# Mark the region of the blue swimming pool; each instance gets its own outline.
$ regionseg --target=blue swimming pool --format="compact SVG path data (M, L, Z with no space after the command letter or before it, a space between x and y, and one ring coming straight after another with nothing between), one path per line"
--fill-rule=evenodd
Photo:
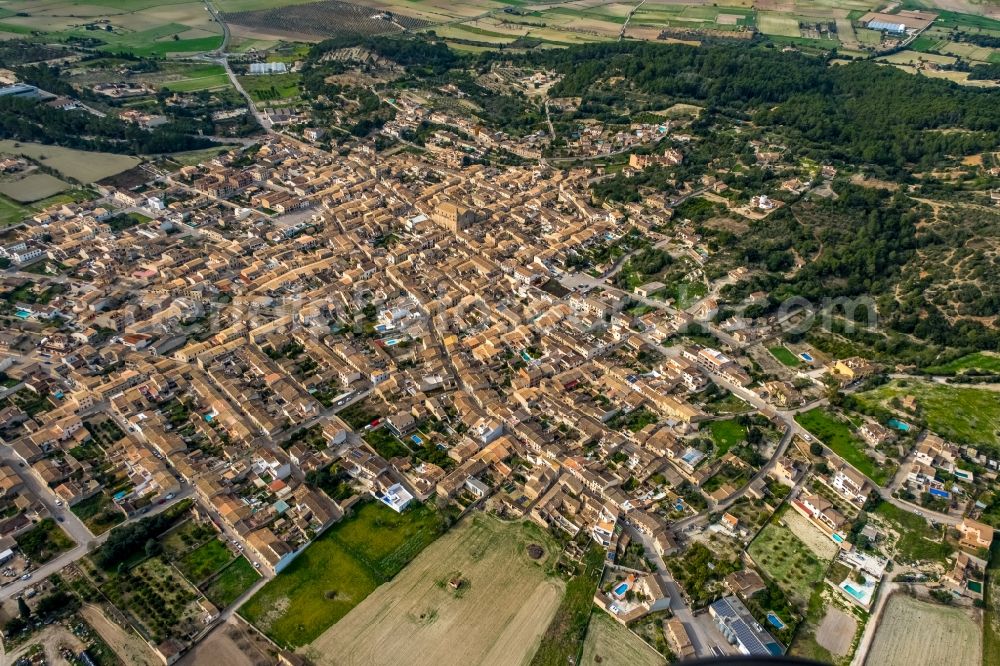
M842 584L842 588L852 596L860 601L865 598L864 592L858 590L848 583Z
M625 582L623 582L614 588L614 593L619 596L623 595L628 591L629 585Z
M831 535L831 536L834 541L839 544L843 543L844 539L838 534L835 533Z
M530 363L533 359L532 358L526 351L522 350L520 354L523 360Z
M814 360L813 357L808 353L804 352L799 354L800 358L801 358L805 361L810 363Z
M15 313L17 317L22 319L25 320L31 316L31 313L27 311L23 310L19 310Z
M423 442L422 438L417 435L412 435L411 437L411 441L418 446L423 444Z
M887 425L892 428L905 432L909 431L912 427L910 425L895 418L891 418L887 421Z
M776 628L780 630L785 628L785 624L772 612L767 612L767 619L770 624Z

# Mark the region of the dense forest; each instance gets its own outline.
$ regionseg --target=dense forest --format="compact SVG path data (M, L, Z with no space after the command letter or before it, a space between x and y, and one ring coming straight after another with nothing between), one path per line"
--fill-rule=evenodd
M709 113L721 112L736 118L752 119L758 126L782 131L798 144L803 154L824 161L837 160L878 165L893 173L902 173L910 163L917 169L928 168L944 157L986 150L1000 144L1000 92L960 87L943 80L924 78L866 61L831 67L824 59L760 46L717 44L695 49L685 45L621 42L588 45L569 49L541 51L523 56L524 64L556 68L564 77L551 91L551 96L581 96L580 114L592 114L595 109L616 110L616 114L661 108L664 100L693 102L706 107ZM962 132L943 132L949 129L966 130Z

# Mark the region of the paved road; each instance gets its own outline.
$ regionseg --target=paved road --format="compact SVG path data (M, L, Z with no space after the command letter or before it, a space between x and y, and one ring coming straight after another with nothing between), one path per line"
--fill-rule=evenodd
M64 520L59 524L77 544L85 544L94 536L80 519L66 507L56 505L57 498L52 490L27 466L22 467L25 463L15 454L11 447L2 444L0 448L0 461L7 463L13 468L31 494L38 498L52 516Z
M205 6L212 16L215 21L222 27L223 33L223 41L222 43L215 53L222 56L227 52L231 36L230 28L216 9L210 0L205 0Z
M634 14L645 4L646 0L642 0L631 10L630 10L622 27L619 34L618 39L619 42L623 40L629 23Z

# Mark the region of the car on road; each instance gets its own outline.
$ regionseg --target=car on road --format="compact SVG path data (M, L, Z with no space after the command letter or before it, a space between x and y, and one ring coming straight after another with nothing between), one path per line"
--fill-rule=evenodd
M802 435L804 436L803 437L806 442L811 442L813 438L812 437L810 434L806 433Z
M62 516L57 516L57 522L61 523L65 522L65 518Z
M19 578L22 580L26 580L24 581L31 579L32 575L30 572L26 573Z
M260 563L255 561L253 565L255 569L260 569L261 567Z

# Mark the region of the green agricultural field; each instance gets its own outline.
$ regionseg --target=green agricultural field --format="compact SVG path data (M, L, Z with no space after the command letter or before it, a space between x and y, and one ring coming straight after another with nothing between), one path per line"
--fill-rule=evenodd
M212 64L208 65L186 66L173 68L170 73L178 78L167 80L150 80L149 83L175 92L191 92L229 86L229 80L224 68L220 65Z
M217 538L213 538L181 558L176 564L181 571L192 583L197 584L218 571L234 558L232 552L221 542Z
M827 563L819 560L813 552L787 528L769 523L761 532L749 547L747 552L786 593L802 601L808 600L814 586L821 581Z
M256 102L273 102L279 100L295 98L300 94L299 88L300 74L280 74L245 76L239 76L240 83Z
M0 181L0 193L13 200L22 203L30 203L51 197L70 188L69 184L53 176L43 173L34 173L18 180Z
M952 386L923 381L896 380L872 390L857 394L855 398L870 406L899 411L894 400L909 395L916 397L919 412L914 417L906 416L910 420L923 424L941 436L958 443L985 446L1000 450L1000 393L986 389Z
M799 367L802 363L799 358L786 347L782 345L771 347L767 348L771 354L784 365L794 368Z
M764 34L791 37L800 37L799 21L795 16L778 12L762 11L758 13L757 25L759 30Z
M961 30L977 30L1000 31L1000 20L992 19L987 17L960 13L949 11L938 11L938 17L934 23L934 27L942 29L949 28L957 28Z
M245 557L240 556L217 575L203 588L206 597L219 608L226 608L234 602L260 579L260 575Z
M311 642L360 603L380 584L390 579L442 532L441 516L433 509L423 505L414 507L399 515L382 504L372 502L361 506L355 514L332 527L305 550L280 574L266 585L242 607L241 614L280 645L296 647Z
M733 446L744 440L746 436L746 429L735 419L727 419L729 420L712 421L707 424L708 429L716 446L715 454L719 457L723 456Z
M822 408L815 408L806 412L795 415L796 422L808 431L835 453L879 485L885 484L890 475L890 470L879 466L864 453L864 444L856 437L848 424L840 420L832 413Z
M10 226L18 223L31 213L30 209L21 205L5 196L0 195L0 228Z

